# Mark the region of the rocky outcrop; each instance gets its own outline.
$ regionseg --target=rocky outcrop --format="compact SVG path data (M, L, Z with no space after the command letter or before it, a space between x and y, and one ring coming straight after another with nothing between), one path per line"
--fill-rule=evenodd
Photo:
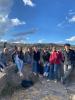
M6 79L7 83L9 83L7 89L6 87L6 92L7 90L11 92L13 93L10 95L6 95L4 98L4 95L1 99L0 97L0 100L75 100L75 81L72 81L69 85L65 85L67 86L61 84L60 82L56 83L53 81L46 81L48 80L42 77L34 76L31 72L31 66L29 65L25 65L24 69L23 70L24 77L22 78L20 78L18 74L15 71L15 66L11 66L11 67L6 69L6 71L7 75L4 77L8 77ZM19 86L21 86L20 84L23 79L29 79L33 81L34 83L35 84L31 87L26 89ZM10 90L9 88L10 86Z
M0 94L1 92L5 87L7 83L6 82L7 78L6 80L6 73L4 73L0 72Z

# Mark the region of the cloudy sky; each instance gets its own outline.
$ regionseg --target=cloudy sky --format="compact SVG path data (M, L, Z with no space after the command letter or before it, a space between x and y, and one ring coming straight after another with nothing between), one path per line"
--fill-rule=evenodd
M33 43L63 43L68 42L72 44L75 44L75 0L0 0L0 41L18 42Z

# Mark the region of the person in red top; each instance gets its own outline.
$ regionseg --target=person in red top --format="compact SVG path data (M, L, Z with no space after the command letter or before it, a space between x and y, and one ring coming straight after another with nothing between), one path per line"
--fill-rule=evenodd
M62 57L61 56L59 52L57 51L55 47L53 47L52 50L49 60L50 62L50 69L49 78L51 79L55 79L55 81L56 83L59 78L59 69L61 62Z

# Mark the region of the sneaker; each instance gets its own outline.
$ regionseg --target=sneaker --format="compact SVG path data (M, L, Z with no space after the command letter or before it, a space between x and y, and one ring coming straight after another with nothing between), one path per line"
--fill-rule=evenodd
M57 80L55 78L54 82L57 83Z
M46 72L44 72L43 76L45 77L46 76Z
M5 72L5 71L2 67L1 70L0 68L1 72Z
M37 74L34 72L33 73L36 77Z
M19 76L22 77L23 77L23 73L21 72L19 72Z
M49 80L48 78L47 82L51 81Z

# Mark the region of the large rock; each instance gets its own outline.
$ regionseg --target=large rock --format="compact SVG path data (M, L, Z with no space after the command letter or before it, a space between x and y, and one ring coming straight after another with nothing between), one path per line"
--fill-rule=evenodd
M0 72L0 94L1 92L4 88L6 86L7 82L6 79L7 81L6 77L6 73L4 73Z

